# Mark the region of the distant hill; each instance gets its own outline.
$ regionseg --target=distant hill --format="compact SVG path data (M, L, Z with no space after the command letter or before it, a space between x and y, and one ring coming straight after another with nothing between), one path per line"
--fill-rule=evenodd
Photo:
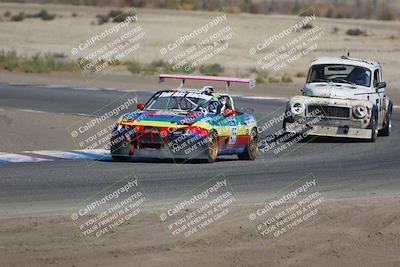
M351 1L347 0L0 0L0 2L37 3L44 4L48 3L59 4L85 5L104 6L120 6L118 7L130 6L152 8L160 8L190 10L208 10L212 11L219 10L223 10L229 13L238 13L243 12L259 14L293 14L314 13L318 16L336 18L372 19L385 20L398 20L400 17L400 1L396 0L355 0Z

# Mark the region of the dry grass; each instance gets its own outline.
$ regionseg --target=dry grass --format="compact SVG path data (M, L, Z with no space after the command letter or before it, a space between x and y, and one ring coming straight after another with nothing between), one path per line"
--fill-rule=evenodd
M230 25L237 35L229 41L229 48L225 51L204 63L209 64L219 63L225 69L223 75L251 76L268 83L269 77L275 77L281 81L285 72L296 81L304 81L304 74L296 75L300 72L306 72L310 61L319 56L340 56L350 50L352 56L377 60L384 65L385 73L385 78L392 90L399 90L400 84L396 68L400 63L398 43L400 22L392 22L318 18L313 23L314 27L320 27L325 34L318 42L318 48L277 73L273 72L269 74L257 73L258 66L257 62L258 58L265 55L278 47L278 43L272 45L272 47L252 57L249 53L249 49L269 36L289 27L302 18L295 16L265 15L252 16L247 14L228 14L226 25ZM8 51L14 50L21 56L28 58L38 53L57 53L66 55L69 59L73 59L70 50L79 43L110 26L112 24L98 25L90 25L95 19L96 14L107 14L112 8L47 5L46 8L50 14L55 14L60 17L51 22L34 19L26 19L20 22L0 22L0 50ZM148 35L141 43L141 49L124 60L138 62L145 67L145 72L155 72L161 70L153 67L152 62L169 59L157 52L165 45L203 25L219 14L211 12L190 12L170 10L142 9L137 9L138 21ZM0 9L15 14L22 12L33 14L41 10L42 6L9 4L0 4ZM368 31L368 36L348 36L345 31L357 28ZM293 39L307 30L291 34L289 39ZM191 40L187 45L194 45L199 40ZM160 25L169 24L160 31ZM336 26L337 30L335 34L331 32ZM70 15L76 13L76 18Z

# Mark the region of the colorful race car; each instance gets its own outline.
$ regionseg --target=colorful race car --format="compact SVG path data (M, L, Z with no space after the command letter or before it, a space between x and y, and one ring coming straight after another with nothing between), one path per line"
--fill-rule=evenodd
M183 89L185 80L217 81L226 82L228 87L231 83L246 83L251 87L255 86L255 80L237 78L160 74L160 82L166 79L178 79L182 81L181 86L176 89L159 91L152 96L145 105L141 103L137 105L137 111L122 115L116 124L111 137L111 154L114 160L122 160L140 158L202 159L208 162L214 162L218 155L228 155L237 154L240 160L255 160L258 151L257 126L255 117L250 112L240 111L235 108L233 100L228 94L215 93L213 87L207 85L201 89Z

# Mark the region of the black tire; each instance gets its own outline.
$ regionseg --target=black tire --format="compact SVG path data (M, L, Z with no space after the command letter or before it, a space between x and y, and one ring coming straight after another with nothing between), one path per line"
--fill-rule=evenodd
M216 132L215 131L211 131L208 135L207 137L208 145L207 161L208 163L212 163L216 161L218 153L218 136Z
M113 161L125 162L130 160L130 145L131 145L128 141L124 140L120 142L120 143L112 145L110 151L111 156Z
M369 129L371 129L372 134L370 139L368 140L371 142L375 142L377 138L378 134L377 125L376 115L374 114L373 113L370 124Z
M392 112L391 110L386 114L388 114L386 119L385 126L383 129L379 130L379 136L390 136L391 132L392 124Z
M286 132L286 128L287 120L285 117L283 120L282 127L284 131L285 132Z
M257 132L256 128L253 128L250 133L248 141L245 149L243 153L237 155L240 160L255 160L257 156L258 148L258 139Z

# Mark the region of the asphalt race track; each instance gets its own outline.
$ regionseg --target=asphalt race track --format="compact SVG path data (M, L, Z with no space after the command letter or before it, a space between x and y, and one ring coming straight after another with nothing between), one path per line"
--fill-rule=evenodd
M218 174L224 174L228 179L239 201L245 203L261 202L271 194L299 178L311 173L316 177L327 197L332 199L354 197L395 196L400 194L400 175L397 168L400 163L400 118L400 110L395 108L393 116L393 129L391 137L379 137L376 143L327 139L318 139L302 143L295 149L277 159L271 159L269 155L262 155L255 161L240 161L233 157L225 157L212 164L203 164L195 162L178 163L168 160L136 162L111 162L61 161L51 162L6 164L0 165L0 214L16 215L49 212L65 213L66 209L93 195L127 175L136 174L154 205L160 205L181 195ZM94 111L126 93L107 90L85 90L60 87L54 88L35 86L23 86L0 84L0 109L28 109L56 113L79 114L92 114ZM235 98L236 107L248 107L254 109L256 117L263 121L272 112L283 107L284 101ZM146 101L151 93L136 92L140 102ZM272 133L265 131L261 137Z

